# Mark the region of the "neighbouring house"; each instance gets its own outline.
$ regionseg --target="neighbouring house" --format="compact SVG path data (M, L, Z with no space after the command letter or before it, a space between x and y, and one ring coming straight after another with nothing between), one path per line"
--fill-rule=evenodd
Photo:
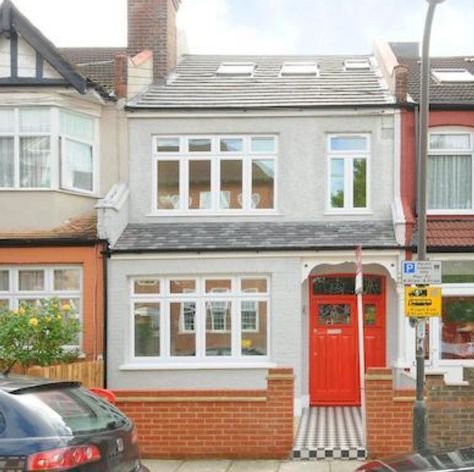
M129 144L129 184L111 192L99 207L99 233L111 243L108 271L108 387L118 391L120 404L138 421L146 455L168 457L183 455L285 456L291 447L286 437L279 437L279 447L265 431L284 429L288 423L288 394L280 425L269 425L270 415L256 402L249 413L235 414L232 399L269 391L274 368L292 369L295 389L290 392L290 407L297 416L309 406L360 406L355 285L355 248L363 246L365 342L367 367L411 367L415 349L409 342L410 328L404 314L404 290L399 279L400 261L406 257L406 228L399 185L401 160L400 129L402 110L407 106L406 71L397 67L387 80L378 64L384 52L377 46L374 55L348 56L240 56L184 55L175 68L126 104ZM136 31L153 31L154 13L167 3L159 18L173 31L177 2L129 0L129 43ZM176 47L174 41L156 46L155 57L177 57L167 49ZM260 418L246 435L242 433L242 417ZM228 396L212 402L210 391ZM189 428L201 432L190 438ZM203 413L200 402L210 402Z
M76 346L86 360L102 358L104 347L104 252L107 248L106 241L98 236L95 204L117 183L126 179L126 167L124 163L125 129L121 130L120 111L117 106L113 85L92 80L88 72L76 67L8 0L3 0L0 11L0 209L0 308L18 309L22 304L37 303L41 298L56 297L71 305L83 328Z

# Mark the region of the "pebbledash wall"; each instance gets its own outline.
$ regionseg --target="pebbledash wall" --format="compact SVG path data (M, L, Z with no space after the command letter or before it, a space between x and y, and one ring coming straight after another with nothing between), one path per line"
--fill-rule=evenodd
M293 374L291 369L271 369L266 372L266 388L256 390L195 390L187 392L182 390L115 391L119 406L137 425L142 456L146 458L240 458L287 458L292 448L293 430Z

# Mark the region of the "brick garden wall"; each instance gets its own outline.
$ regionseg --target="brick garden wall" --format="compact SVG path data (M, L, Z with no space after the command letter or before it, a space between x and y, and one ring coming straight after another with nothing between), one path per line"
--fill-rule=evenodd
M457 447L470 444L474 444L474 369L464 369L464 379L468 381L469 385L456 386L452 385L445 385L442 375L428 375L426 385L428 428L428 443L430 447L437 448L446 448Z
M411 390L393 390L393 377L391 369L369 368L366 377L367 421L367 447L370 458L385 457L412 451L412 411L415 392Z
M136 422L143 458L275 458L283 459L289 457L292 448L293 434L293 418L294 382L292 369L272 369L268 371L267 390L177 391L164 390L156 391L115 391L119 407Z

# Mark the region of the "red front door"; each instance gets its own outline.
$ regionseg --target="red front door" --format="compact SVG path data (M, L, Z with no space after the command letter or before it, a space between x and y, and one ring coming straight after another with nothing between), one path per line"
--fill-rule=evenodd
M312 404L325 404L350 405L357 404L359 400L359 393L357 345L357 311L354 297L348 296L339 296L336 301L333 296L321 297L313 304L311 318L312 355L311 360L312 369L311 390Z
M360 405L360 395L357 311L357 300L353 290L354 275L343 275L337 276L325 276L312 278L310 285L310 401L312 405ZM385 314L384 277L367 276L365 286L366 292L363 297L364 316L365 352L366 367L383 367L385 363Z

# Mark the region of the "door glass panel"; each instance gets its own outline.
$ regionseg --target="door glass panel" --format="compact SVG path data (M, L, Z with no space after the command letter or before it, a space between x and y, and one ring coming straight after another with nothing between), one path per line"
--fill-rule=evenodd
M363 281L363 291L364 295L380 295L382 292L382 279L379 277L365 277Z
M364 313L365 325L368 326L373 326L375 325L377 320L376 305L372 304L365 304L364 307Z
M441 344L441 359L474 359L474 297L443 297L442 304L442 321Z
M206 303L206 356L231 356L232 352L231 343L232 338L231 333L232 322L231 321L231 302L227 301L214 301Z
M347 304L319 304L318 307L319 323L322 325L350 325L350 318L351 306Z
M345 276L329 277L321 276L313 279L313 295L355 295L355 276ZM379 277L364 277L363 284L364 295L380 295L382 292L382 279Z
M196 355L196 345L195 324L196 302L181 302L179 303L170 303L170 342L171 356L191 357Z

